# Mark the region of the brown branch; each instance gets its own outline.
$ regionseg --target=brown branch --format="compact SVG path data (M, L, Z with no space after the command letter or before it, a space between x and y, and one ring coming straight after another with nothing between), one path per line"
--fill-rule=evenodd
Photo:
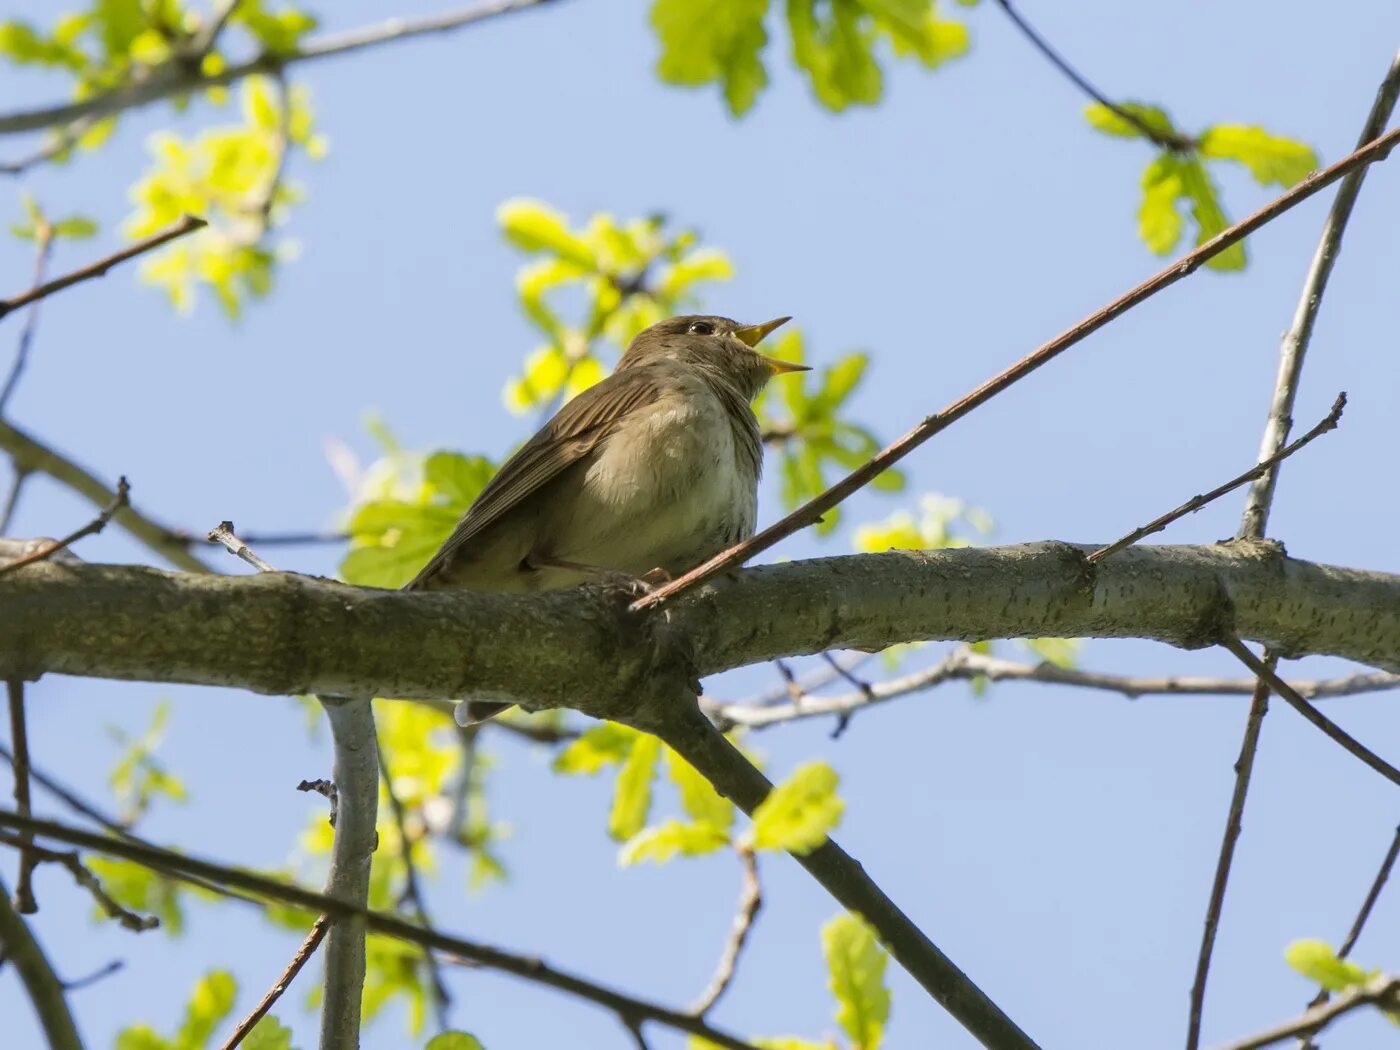
M754 1046L687 1013L629 995L557 969L533 955L520 955L422 927L391 913L376 911L239 868L217 864L146 844L119 839L44 820L26 818L0 808L0 827L55 839L82 848L122 857L173 878L219 886L222 893L231 888L315 913L362 920L367 929L405 943L428 946L484 966L574 995L603 1007L624 1018L634 1018L699 1036L729 1050L757 1050Z
M31 775L24 703L24 681L11 679L6 683L13 755L11 762L14 781L13 790L17 812L25 816L31 815L30 780ZM20 854L14 906L20 914L33 914L39 910L32 889L32 873L38 859L31 838L22 838L19 844Z
M408 832L406 807L393 785L387 760L382 744L377 744L377 754L381 779L392 810L400 845L400 857L405 867L405 888L404 895L413 908L414 914L419 923L426 928L432 926L420 884L417 866L412 854L413 844ZM434 1005L439 1028L445 1030L449 1027L447 1012L451 1000L434 953L425 947L423 953L434 995Z
M160 65L146 68L128 83L85 99L0 115L0 134L21 133L122 112L176 95L189 94L232 83L252 74L270 74L294 64L346 54L395 41L454 30L495 17L543 5L550 0L487 0L476 4L417 19L393 18L379 24L312 39L295 50L277 54L265 53L215 72L205 72L185 55L178 55Z
M241 1020L231 1035L222 1045L221 1050L235 1050L284 993L315 952L324 938L329 927L328 918L323 914L317 918L308 934L281 975L250 1013Z
M24 485L30 476L30 472L15 465L12 478L4 500L0 505L0 536L6 535L13 520Z
M68 870L74 881L91 895L101 910L125 928L137 933L156 928L161 924L158 917L140 915L124 907L106 891L99 878L84 866L77 851L57 851L34 845L31 836L24 834L14 835L0 831L0 844L12 847L32 856L34 862L56 863Z
M116 498L117 491L87 469L0 419L0 449L9 455L17 471L26 474L42 473L73 490L97 507L103 507ZM123 506L113 520L149 549L173 565L190 572L209 573L211 569L189 552L190 538L155 521L130 506Z
M64 994L64 987L24 919L13 908L6 888L0 879L0 948L16 970L34 1007L50 1050L82 1050L83 1045ZM13 1028L13 1018L7 1018L6 1030Z
M817 522L820 517L939 432L1140 303L1194 272L1205 262L1332 183L1387 156L1400 141L1400 128L1395 128L1327 168L1316 171L1257 212L1214 236L1163 270L1046 343L937 414L930 416L840 481L781 520L634 602L633 610L653 609L687 589L733 568L799 530Z
M730 934L726 941L721 957L711 981L691 1009L691 1013L698 1017L704 1017L714 1006L729 987L734 977L740 955L750 934L762 904L762 893L755 852L751 847L741 846L736 850L743 869L743 881L740 899Z
M262 558L234 533L233 522L225 520L208 533L207 537L210 542L222 544L231 554L251 565L260 572L276 572L277 570Z
M1113 692L1132 700L1151 695L1252 695L1257 679L1180 676L1131 676L1060 667L1048 662L1033 663L1013 661L959 648L929 667L887 680L870 683L868 688L832 696L804 694L797 700L775 704L702 698L702 707L722 730L738 726L757 730L806 718L849 716L866 708L925 691L949 682L985 678L992 681L1028 681ZM1400 688L1400 674L1370 670L1332 679L1292 680L1294 690L1313 700Z
M1368 169L1363 166L1347 173L1341 182L1326 219L1290 325L1281 342L1279 369L1261 442L1260 460L1266 460L1277 453L1287 442L1303 364L1323 298L1351 213ZM1186 1050L1198 1050L1209 968L1223 906L1262 722L1268 710L1268 689L1261 677L1248 715L1236 769L1236 778L1203 925L1202 939L1190 994ZM1256 541L1265 535L1279 470L1277 463L1256 481L1248 495L1237 537ZM1400 51L1381 83L1358 140L1358 145L1373 141L1387 125L1400 92ZM1279 660L1276 652L1266 647L1262 665L1271 675Z
M1337 1018L1361 1006L1376 1005L1388 1011L1400 1010L1400 977L1382 975L1340 994L1333 1002L1309 1010L1298 1018L1244 1039L1222 1046L1218 1050L1258 1050L1283 1041L1291 1037L1315 1034Z
M1400 785L1400 770L1377 755L1322 714L1280 677L1272 667L1255 655L1236 637L1227 636L1219 643L1259 676L1269 687L1322 732L1354 756L1395 784Z
M1124 107L1112 102L1073 67L1013 8L1010 0L995 0L1020 32L1048 61L1085 94L1110 110L1121 119L1135 128L1146 138L1161 148L1179 152L1191 149L1196 144L1185 136L1164 134L1160 129L1155 128Z
M39 317L39 302L31 303L19 340L15 358L0 393L0 417L5 412L26 366L37 328ZM41 219L35 233L37 244L34 272L31 284L35 290L42 286L54 239L54 228L45 220Z
M129 504L129 486L125 476L118 479L117 491L111 502L91 521L62 539L45 543L26 555L0 566L0 577L29 565L46 560L56 553L65 550L78 540L101 532L117 513Z
M1138 528L1111 544L1093 552L1088 557L1089 562L1097 562L1153 534L1161 531L1180 518L1194 512L1243 485L1260 478L1274 467L1322 435L1336 428L1346 405L1346 393L1339 393L1329 413L1305 435L1271 455L1246 472L1203 495L1197 495L1177 508Z
M1400 827L1396 828L1390 845L1343 943L1337 951L1338 958L1346 959L1355 945L1400 855ZM1329 991L1324 986L1307 1005L1307 1009L1311 1010L1328 1002L1330 997ZM1316 1050L1310 1034L1301 1038L1299 1050Z
M0 319L22 306L30 304L78 283L103 276L114 266L162 246L178 238L198 230L208 225L204 219L188 215L166 229L134 243L93 263L34 288L9 300L0 300Z

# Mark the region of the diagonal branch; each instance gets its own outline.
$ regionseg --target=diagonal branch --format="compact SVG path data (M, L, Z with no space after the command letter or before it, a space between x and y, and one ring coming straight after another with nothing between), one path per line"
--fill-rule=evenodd
M15 310L79 283L103 276L113 267L209 225L204 219L187 215L183 219L164 230L136 242L93 263L47 282L9 300L0 300L0 319Z
M83 1045L64 994L64 988L24 919L13 909L7 889L0 880L0 947L17 972L33 1005L51 1050L82 1050Z
M14 783L13 789L16 809L22 816L31 815L30 782L31 776L25 710L24 681L12 679L6 682L13 757L11 761ZM14 906L20 914L33 914L39 910L32 889L32 875L37 859L32 840L22 836L19 844L20 856Z
M690 1014L626 994L556 968L533 955L521 955L419 926L391 913L370 910L336 898L262 876L242 868L221 865L147 844L119 839L44 820L27 819L0 808L0 827L50 838L85 849L125 858L168 876L198 884L214 884L224 893L231 889L256 897L302 908L313 913L356 918L370 930L408 944L425 945L486 967L564 992L608 1009L624 1019L654 1023L702 1038L728 1050L757 1050L754 1046Z
M685 590L732 569L798 531L817 522L826 513L932 437L1140 303L1194 272L1206 261L1337 180L1364 170L1366 165L1383 159L1400 141L1400 128L1395 128L1327 168L1316 171L1263 208L1201 244L1163 270L1045 344L935 415L930 416L834 485L771 526L632 603L635 610L653 609Z
M222 1045L221 1050L235 1050L258 1023L271 1009L315 952L324 938L329 926L327 917L323 914L317 918L308 934L279 978L249 1014L241 1020L230 1036Z
M690 1011L698 1017L704 1017L714 1006L732 983L739 959L762 905L762 888L759 878L756 855L752 847L741 845L737 850L744 874L740 900L731 931L712 979Z
M1400 1011L1400 977L1381 975L1366 983L1341 994L1332 1002L1313 1008L1294 1020L1241 1040L1223 1046L1218 1050L1261 1050L1291 1037L1315 1034L1337 1018L1362 1006L1375 1005L1392 1012Z
M95 518L62 539L50 541L39 546L28 554L0 566L0 577L29 565L39 563L68 548L80 539L100 533L106 526L129 502L129 486L125 476L118 479L117 491L112 500Z

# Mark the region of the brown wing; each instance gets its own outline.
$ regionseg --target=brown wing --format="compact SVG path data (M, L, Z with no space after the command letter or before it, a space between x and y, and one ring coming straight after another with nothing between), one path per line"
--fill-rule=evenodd
M440 571L481 532L591 451L628 413L657 399L663 387L658 369L644 365L613 374L567 403L536 435L507 460L477 498L440 549L404 589L415 589Z

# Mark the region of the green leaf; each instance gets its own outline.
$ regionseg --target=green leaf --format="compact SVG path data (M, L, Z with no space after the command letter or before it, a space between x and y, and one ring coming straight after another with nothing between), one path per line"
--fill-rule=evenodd
M212 971L203 977L196 985L186 1008L185 1019L174 1041L175 1050L203 1050L205 1044L216 1028L232 1009L237 986L233 976L225 971Z
M1219 125L1207 129L1199 139L1199 152L1206 157L1238 161L1245 166L1260 185L1292 186L1320 165L1316 153L1304 143L1270 134L1260 127L1240 125Z
M753 1044L763 1050L838 1050L836 1043L830 1040L820 1043L793 1036L782 1036L778 1037L759 1038L752 1040Z
M735 807L731 801L725 798L677 752L667 746L665 753L668 774L678 791L684 811L698 824L706 824L722 832L727 832L732 825Z
M118 1035L114 1045L114 1050L173 1050L173 1044L157 1033L149 1025L141 1024L124 1029Z
M101 41L108 55L114 57L126 55L132 43L147 27L141 0L96 0L93 10L95 15Z
M1143 133L1139 126L1126 119L1113 109L1101 103L1093 102L1085 106L1084 114L1090 125L1101 132L1117 137L1132 138L1142 138ZM1181 137L1165 110L1157 106L1131 102L1117 103L1118 109L1135 117L1143 124L1152 129L1163 139L1175 139Z
M423 1050L484 1050L483 1044L474 1036L460 1031L450 1031L440 1033L429 1040Z
M660 748L660 741L652 735L639 732L618 775L608 821L609 834L617 841L626 841L643 829L650 810L652 795L651 785Z
M1291 943L1285 951L1285 961L1297 972L1331 992L1340 992L1357 985L1363 984L1377 975L1379 971L1367 971L1353 963L1340 958L1332 948L1323 941L1312 939L1303 939Z
M507 240L528 252L548 252L590 270L596 268L597 262L595 254L585 242L569 230L567 222L563 215L539 201L516 197L501 204L497 211L497 219Z
M618 723L604 722L590 728L555 756L552 768L558 773L591 775L608 765L619 763L626 758L640 735L638 731Z
M1149 250L1161 256L1172 251L1180 241L1184 221L1177 208L1177 200L1184 193L1181 172L1182 163L1176 155L1163 152L1149 164L1142 177L1143 200L1139 210L1139 233Z
M829 109L840 111L853 104L872 105L880 100L883 86L882 73L873 56L873 28L863 16L864 12L859 0L827 0L819 5L818 0L788 0L787 14L793 45L793 56L798 65L807 72L818 100Z
M761 849L779 849L801 854L809 852L825 841L826 833L838 824L845 804L836 792L839 778L830 766L822 762L813 762L800 767L785 781L776 787L754 812L752 831L754 847Z
M1200 245L1228 227L1229 221L1220 204L1216 187L1199 160L1192 158L1181 162L1181 181L1184 192L1191 205L1191 213L1198 226L1196 244ZM1206 264L1209 268L1219 271L1239 271L1246 267L1246 254L1243 242L1238 242L1209 259Z
M844 913L829 921L822 929L822 944L829 971L829 986L837 1002L836 1021L851 1038L854 1050L878 1050L890 1009L890 994L883 981L888 954L879 944L872 929L857 915Z
M647 860L662 864L678 855L698 855L710 852L729 844L729 835L723 830L704 822L688 824L672 819L654 827L643 829L626 842L619 854L619 864L625 867Z
M135 912L155 914L161 921L162 928L170 935L177 935L183 930L183 915L180 892L177 884L131 861L93 856L84 859L84 863L101 882L105 891L122 906Z
M463 513L475 500L495 472L495 468L486 458L479 456L466 456L459 453L442 451L431 454L424 464L424 476L426 483L445 499L453 513Z
M662 48L656 69L661 80L686 87L721 82L730 113L738 117L749 110L768 81L761 56L768 39L763 22L769 0L655 0L650 17Z
M261 46L263 50L271 54L285 54L296 50L302 36L316 28L317 20L309 14L292 8L286 8L276 12L269 12L261 0L240 0L232 19L243 26Z
M240 1045L246 1050L293 1050L291 1042L292 1032L273 1016L267 1015L260 1020Z
M82 216L72 216L54 224L53 231L55 236L73 239L86 239L95 235L98 229L97 223L92 219Z

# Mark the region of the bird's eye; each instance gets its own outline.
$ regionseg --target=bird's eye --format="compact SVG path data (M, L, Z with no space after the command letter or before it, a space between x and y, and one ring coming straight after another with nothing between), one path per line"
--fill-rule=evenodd
M707 321L695 321L689 325L688 332L692 334L705 335L713 335L715 331L714 325Z

